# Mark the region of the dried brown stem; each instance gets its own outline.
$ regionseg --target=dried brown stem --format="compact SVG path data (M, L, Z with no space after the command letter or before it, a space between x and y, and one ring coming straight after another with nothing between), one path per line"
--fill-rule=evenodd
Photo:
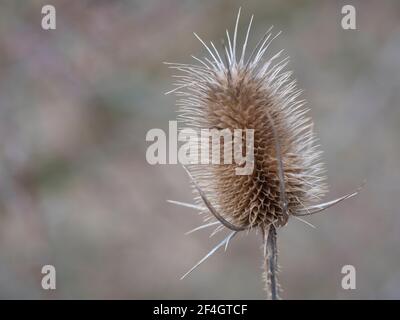
M277 276L278 268L277 258L278 254L277 245L277 234L275 226L271 224L268 229L269 230L264 230L264 274L265 288L268 295L268 299L275 300L279 300L279 285Z

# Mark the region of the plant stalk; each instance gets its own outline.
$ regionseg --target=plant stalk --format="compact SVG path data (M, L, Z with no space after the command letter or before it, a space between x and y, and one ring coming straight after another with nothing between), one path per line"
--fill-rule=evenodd
M265 288L268 294L268 299L275 300L279 300L279 285L277 275L278 269L277 258L278 254L277 245L277 234L275 226L271 224L268 229L268 231L264 229L264 274Z

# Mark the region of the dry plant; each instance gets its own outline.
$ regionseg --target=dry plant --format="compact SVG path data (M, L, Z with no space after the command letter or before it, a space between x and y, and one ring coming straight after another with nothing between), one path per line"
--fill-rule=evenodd
M211 41L209 46L196 34L210 56L201 59L194 56L195 64L167 63L171 69L179 70L180 74L174 75L176 88L172 90L178 97L179 114L178 119L185 127L194 128L239 129L254 128L254 169L251 175L235 175L235 164L213 165L190 165L185 169L190 177L196 197L196 204L173 201L169 202L199 210L206 215L205 223L188 233L209 227L215 227L214 234L226 228L231 231L226 238L213 249L181 278L183 278L195 269L218 249L224 246L226 250L230 240L240 231L260 230L262 234L265 288L270 299L279 299L279 286L277 276L277 229L287 224L290 216L296 218L312 215L357 194L358 190L332 201L314 205L327 192L323 165L320 159L321 153L314 134L312 120L306 116L305 100L300 100L301 90L296 88L296 81L291 78L292 72L284 70L288 63L288 57L281 58L282 50L266 59L265 56L271 43L280 33L273 35L270 27L246 59L246 52L253 16L250 20L241 50L238 52L237 37L240 14L239 10L232 38L226 30L226 44L222 43L223 53L219 52Z

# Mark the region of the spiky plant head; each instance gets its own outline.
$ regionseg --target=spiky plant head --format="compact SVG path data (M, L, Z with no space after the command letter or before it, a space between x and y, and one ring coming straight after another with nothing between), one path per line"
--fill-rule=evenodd
M296 82L292 79L290 71L285 71L289 58L281 58L282 51L266 58L270 43L279 33L273 36L270 28L249 55L245 55L253 16L251 18L241 50L237 50L238 15L232 41L227 30L226 46L219 52L211 41L209 46L195 34L203 44L209 55L202 59L192 56L197 61L193 64L170 64L171 68L179 70L180 74L175 76L178 80L174 83L177 87L174 91L178 98L179 114L178 119L182 127L218 129L254 129L254 171L249 175L236 175L236 164L195 164L189 166L190 172L213 206L225 219L237 226L249 228L286 225L289 217L308 207L326 192L323 175L323 165L320 160L321 153L318 149L313 131L313 122L306 115L305 100L300 100L301 90L296 89ZM200 206L205 207L202 198L197 194L195 200ZM203 211L209 215L208 210Z

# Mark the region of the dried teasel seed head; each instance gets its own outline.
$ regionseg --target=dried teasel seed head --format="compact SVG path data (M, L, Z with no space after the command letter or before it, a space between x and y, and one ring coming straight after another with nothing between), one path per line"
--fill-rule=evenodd
M209 56L202 59L192 56L196 60L195 64L169 63L170 67L179 71L173 92L178 96L179 118L184 128L199 129L219 129L220 131L251 130L254 136L248 145L247 136L236 136L236 142L241 141L245 149L238 152L247 154L247 150L253 150L252 157L246 157L246 162L250 161L253 169L242 175L237 170L243 163L203 164L192 164L186 169L193 184L197 205L168 200L172 203L197 209L207 214L206 223L190 231L189 233L212 226L217 226L212 235L226 227L231 232L180 279L183 279L221 247L227 248L230 241L240 230L261 229L263 237L263 260L265 287L269 298L274 300L279 299L280 291L277 275L278 271L277 228L285 225L291 215L307 223L298 217L311 215L322 211L342 201L357 195L361 188L334 200L317 204L311 204L320 199L326 192L323 164L320 160L321 153L318 149L311 119L306 116L305 101L299 99L301 91L296 88L296 83L291 77L291 72L284 70L288 62L288 58L280 58L282 51L267 58L267 50L272 40L279 34L272 36L271 27L258 43L250 54L246 57L246 49L253 17L252 15L241 50L237 51L237 33L240 14L239 10L232 40L227 30L227 44L220 53L212 42L208 45L195 34L208 52ZM235 138L224 145L217 158L225 160L225 150L238 154L233 143ZM209 138L200 137L200 154L209 152L210 144ZM218 221L207 221L214 218ZM195 144L191 139L189 144Z
M178 70L175 93L178 98L180 124L184 127L194 128L225 129L254 129L254 169L250 175L236 175L237 164L194 164L189 166L189 171L214 208L218 211L223 218L237 226L252 228L258 227L265 228L272 224L276 227L285 225L290 215L303 210L324 195L326 189L323 165L320 161L321 153L316 145L312 121L306 114L305 101L299 99L301 91L296 88L296 83L291 77L291 72L284 70L288 63L288 58L281 58L282 51L266 58L270 43L279 34L273 35L270 28L250 54L245 54L251 25L252 17L242 46L237 45L237 22L232 40L227 32L226 44L220 53L212 42L208 45L195 34L204 45L209 56L202 59L193 56L196 62L192 64L171 63L170 67ZM196 202L204 208L203 200L197 194Z

